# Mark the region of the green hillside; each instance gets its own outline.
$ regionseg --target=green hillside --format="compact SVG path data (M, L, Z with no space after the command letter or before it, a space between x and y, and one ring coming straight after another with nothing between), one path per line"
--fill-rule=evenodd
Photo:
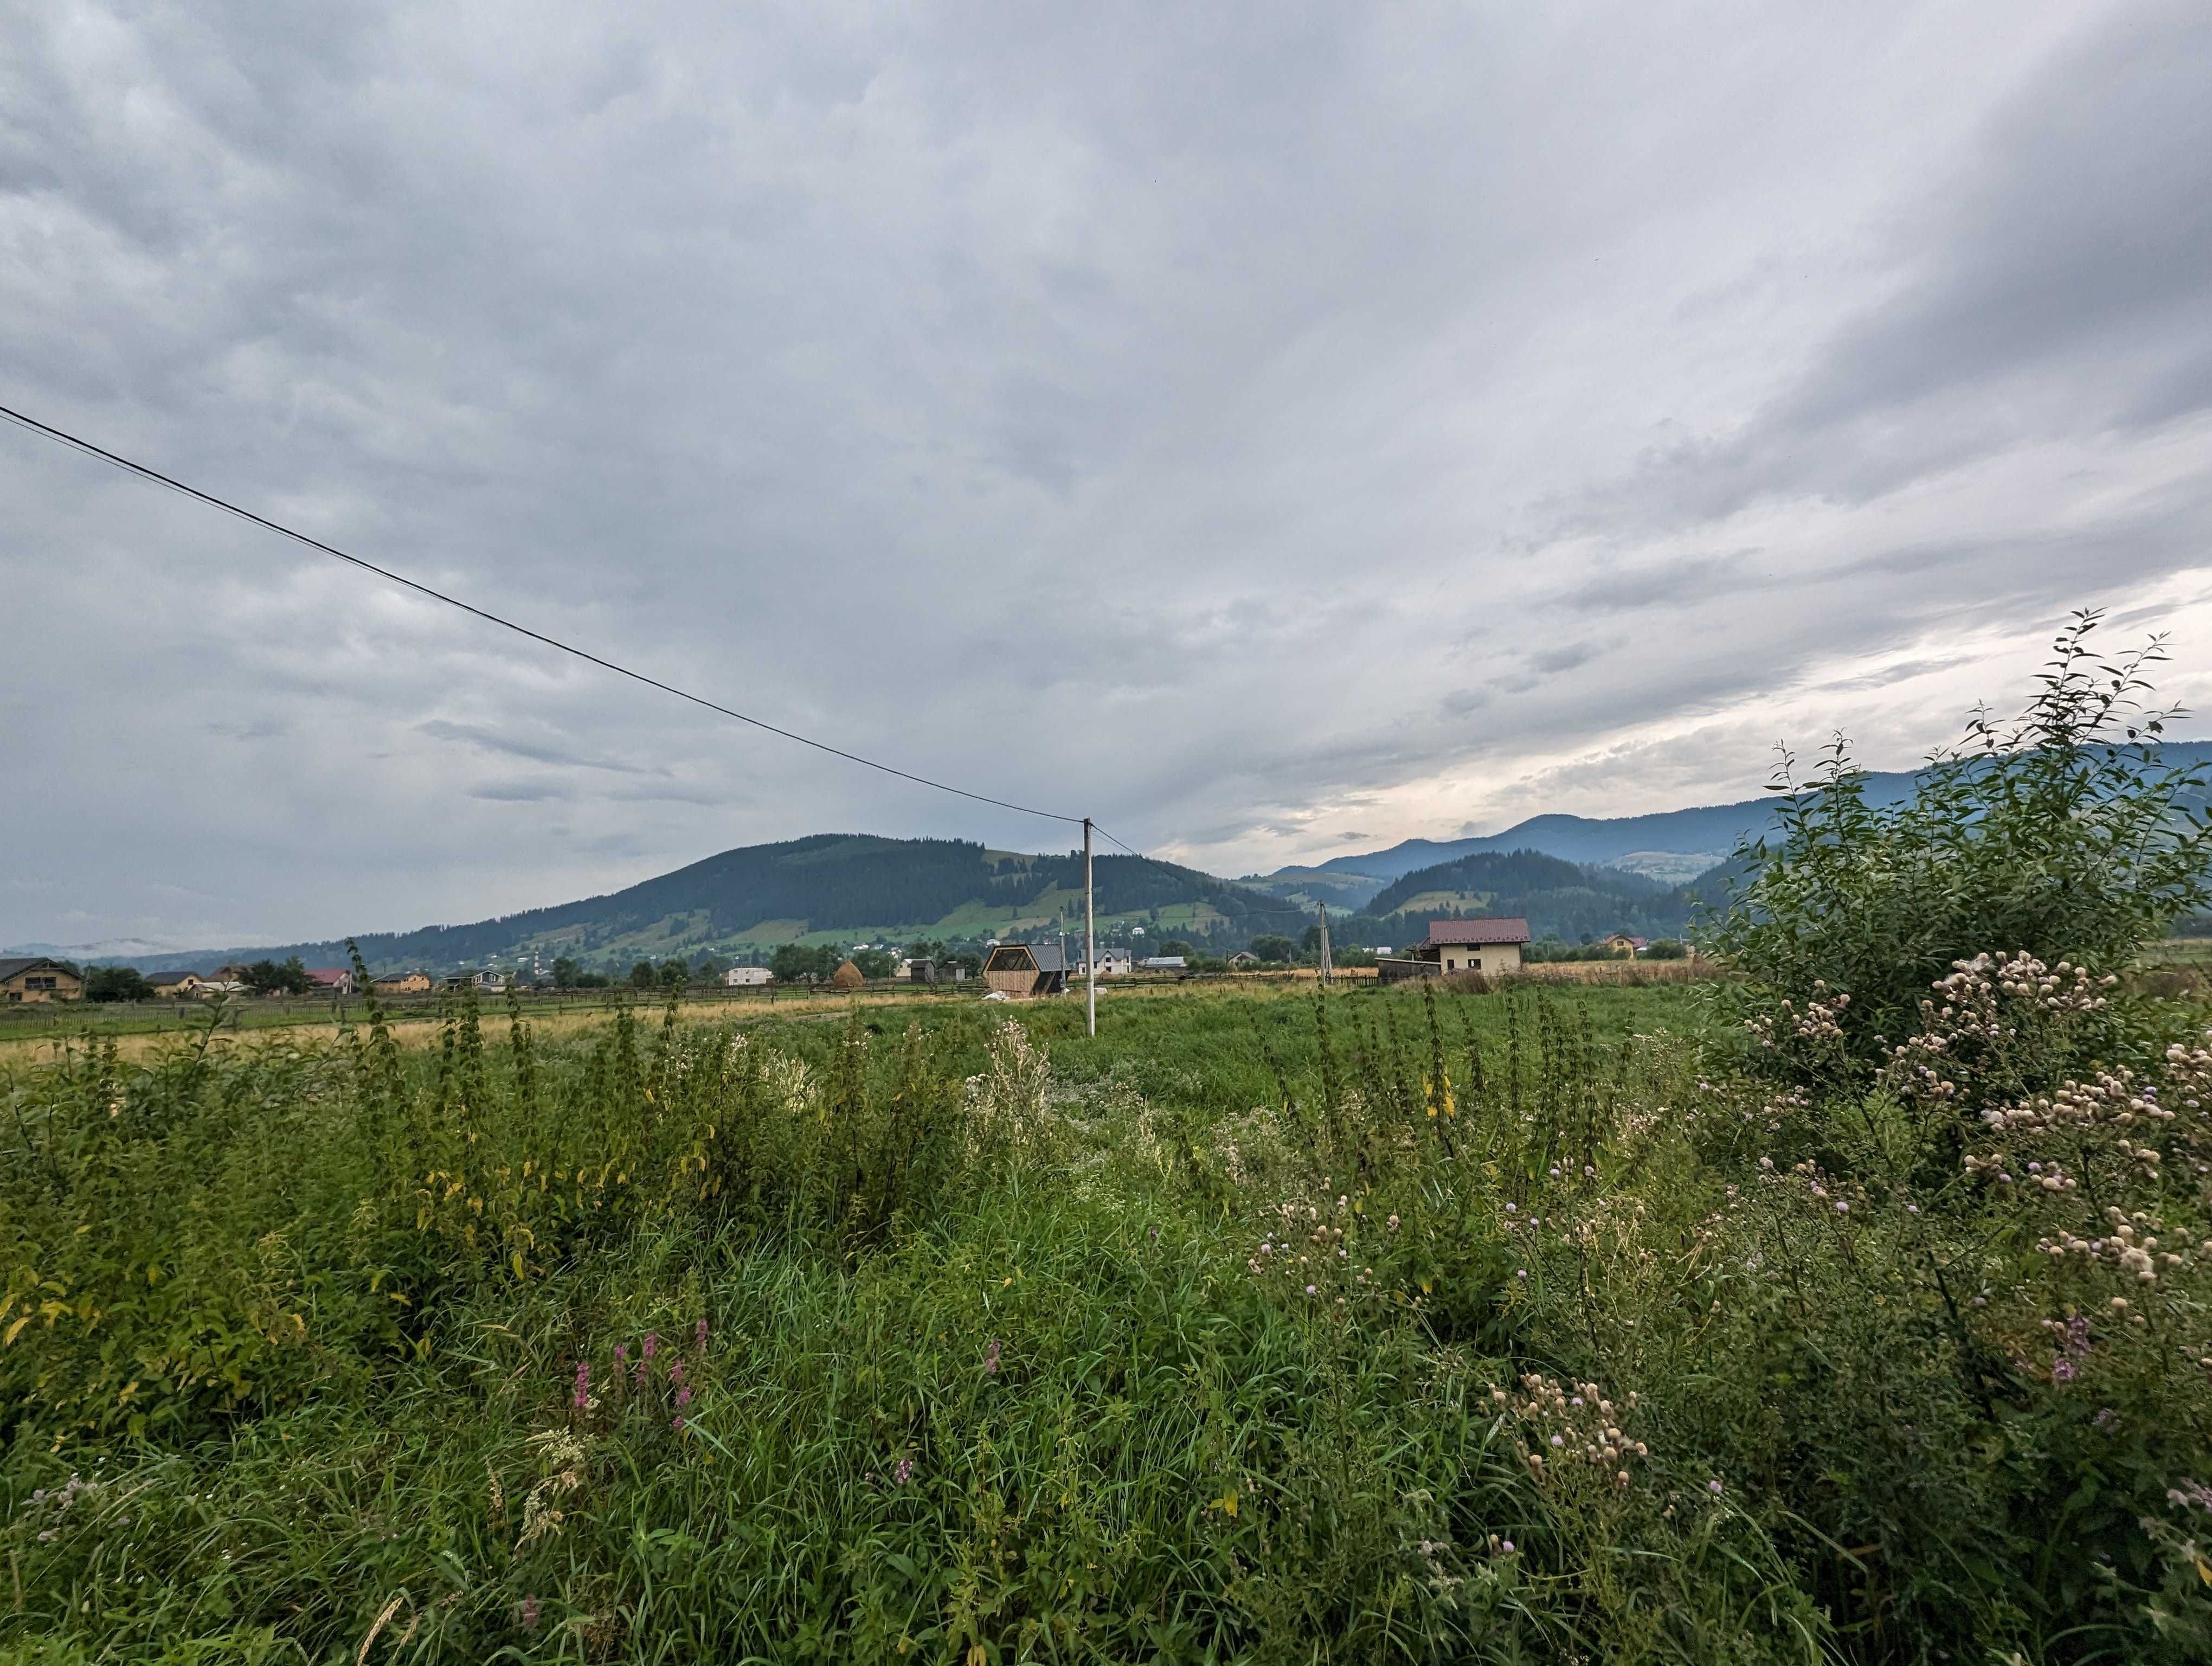
M1695 915L1699 897L1693 886L1676 886L1614 867L1578 864L1528 849L1507 853L1483 852L1408 873L1380 890L1364 909L1336 925L1334 934L1345 943L1404 943L1431 918L1494 915L1526 917L1536 939L1556 938L1572 942L1620 932L1651 938L1682 935Z
M416 966L434 971L567 955L590 967L625 968L636 958L708 953L744 956L791 941L831 942L921 936L958 940L1082 928L1082 855L1016 854L966 842L831 834L727 851L609 895L467 924L361 934L356 940L373 971ZM1099 923L1109 941L1128 940L1133 931L1234 943L1283 924L1285 905L1209 874L1150 859L1108 854L1094 860ZM343 940L321 941L144 958L148 971L213 964L220 958L298 956L310 964L336 964L345 958Z

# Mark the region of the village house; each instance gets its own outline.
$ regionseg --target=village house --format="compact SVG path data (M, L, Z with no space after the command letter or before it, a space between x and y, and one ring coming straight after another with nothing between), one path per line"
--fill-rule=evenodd
M156 997L165 999L197 998L209 988L208 981L196 972L187 970L153 975L148 981Z
M1250 970L1262 964L1258 955L1248 950L1237 952L1228 957L1228 963L1231 968L1240 971Z
M1424 976L1449 976L1469 971L1492 975L1518 970L1522 964L1522 946L1530 940L1530 932L1525 918L1431 920L1427 938L1409 947L1403 958L1378 959L1378 974L1383 982Z
M992 949L983 966L983 980L992 990L1022 999L1063 994L1066 987L1067 967L1065 957L1057 944L1002 944Z
M1157 972L1181 972L1186 970L1186 958L1182 956L1155 956L1145 958L1136 963L1137 970Z
M428 974L419 970L406 970L388 973L374 977L371 983L377 993L387 994L415 994L429 993L433 986L432 980Z
M1101 950L1097 956L1097 975L1102 977L1127 976L1132 969L1132 958L1128 951L1110 948Z
M41 957L0 958L0 1000L9 1004L43 1003L80 1000L83 994L82 979L58 961Z
M722 981L726 987L732 988L761 986L769 983L773 976L769 968L756 966L731 966L722 974Z
M1601 946L1617 954L1622 954L1632 959L1638 958L1648 945L1646 939L1617 932L1601 940Z
M306 975L312 987L312 992L337 995L350 995L356 993L355 978L349 968L313 968L307 970Z

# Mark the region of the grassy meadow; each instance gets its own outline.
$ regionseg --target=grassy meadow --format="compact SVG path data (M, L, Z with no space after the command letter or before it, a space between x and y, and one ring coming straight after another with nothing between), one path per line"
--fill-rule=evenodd
M1096 1041L1073 1001L1008 1010L974 1000L698 1023L647 1010L541 1037L526 1018L456 1005L431 1046L400 1047L376 1024L335 1037L173 1041L128 1064L101 1043L6 1080L4 1396L8 1660L1680 1659L1967 1657L1999 1633L2043 1658L2191 1658L2208 1615L2177 1468L2203 1452L2201 1309L2178 1287L2151 1329L2110 1321L2103 1268L2069 1274L2069 1308L2018 1280L2036 1258L1991 1203L1952 1202L1931 1283L1912 1200L1759 1159L1802 1145L1814 1114L1755 1078L1716 987L1528 987L1498 992L1193 993L1113 1001ZM2138 1021L2163 1034L2188 1009L2166 1000Z

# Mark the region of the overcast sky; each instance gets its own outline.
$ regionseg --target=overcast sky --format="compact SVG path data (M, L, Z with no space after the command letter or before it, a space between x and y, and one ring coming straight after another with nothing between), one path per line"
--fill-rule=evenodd
M2171 694L2212 704L2212 15L2195 5L943 5L40 3L0 9L0 398L352 550L769 720L991 794L1080 814L1148 848L1232 873L1563 811L1616 815L1750 796L1783 739L1810 749L1841 726L1873 765L1909 765L1980 698L2011 703L2069 607L2109 607L2118 636L2172 629ZM463 920L608 890L731 846L844 829L1066 849L1073 830L902 786L623 684L17 431L0 432L0 940L220 945Z

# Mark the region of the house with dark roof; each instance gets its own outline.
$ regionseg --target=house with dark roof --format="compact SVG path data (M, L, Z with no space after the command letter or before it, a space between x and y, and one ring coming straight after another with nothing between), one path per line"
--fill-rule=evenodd
M1420 976L1448 976L1473 971L1491 975L1519 970L1522 964L1522 946L1530 940L1531 933L1525 917L1431 920L1427 936L1397 958L1378 958L1379 976L1386 982Z
M1019 999L1061 994L1066 988L1068 969L1065 955L1056 944L1002 943L993 948L983 965L983 980L990 989Z
M0 1001L11 1005L80 1000L83 994L82 977L59 962L45 957L0 958Z

